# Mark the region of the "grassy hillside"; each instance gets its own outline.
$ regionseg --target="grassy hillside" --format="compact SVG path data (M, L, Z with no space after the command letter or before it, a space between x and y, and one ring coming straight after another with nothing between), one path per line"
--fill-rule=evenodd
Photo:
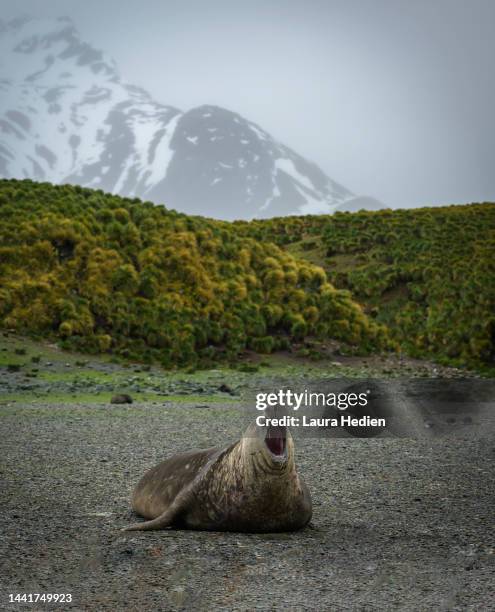
M324 266L330 282L340 289L347 289L375 320L386 325L405 351L414 356L434 357L443 362L459 365L493 364L495 359L495 203L478 204L405 210L350 213L338 213L332 216L314 216L285 218L236 224L239 233L263 240L270 239L298 258Z
M336 339L363 350L380 349L390 344L385 329L363 314L362 309L353 302L348 291L337 290L329 283L323 270L309 263L301 261L269 242L238 234L231 224L187 216L137 199L126 199L83 188L3 179L0 183L0 325L20 332L60 338L66 347L93 352L111 351L127 357L159 361L166 366L209 363L221 360L231 360L246 348L268 353L307 338Z

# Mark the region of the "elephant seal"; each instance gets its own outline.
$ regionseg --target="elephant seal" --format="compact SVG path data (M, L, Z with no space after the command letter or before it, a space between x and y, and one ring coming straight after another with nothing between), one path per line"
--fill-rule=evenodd
M248 428L239 441L224 449L219 450L214 448L187 452L173 456L148 471L138 483L132 495L132 507L134 511L149 520L131 525L124 530L155 530L173 526L201 530L245 532L271 532L296 530L305 526L312 517L312 506L309 490L296 471L294 459L294 442L287 428L275 426L259 427L254 422Z

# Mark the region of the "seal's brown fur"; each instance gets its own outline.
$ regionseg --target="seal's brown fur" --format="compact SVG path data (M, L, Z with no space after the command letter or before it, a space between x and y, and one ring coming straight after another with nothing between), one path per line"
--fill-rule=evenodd
M150 520L132 525L127 530L160 529L174 525L188 528L224 531L259 532L287 531L301 528L309 522L312 511L310 494L305 484L295 470L293 438L286 432L286 447L283 455L273 455L265 443L265 430L252 425L238 442L223 450L213 449L194 451L173 456L148 471L137 485L132 497L132 506L135 512Z

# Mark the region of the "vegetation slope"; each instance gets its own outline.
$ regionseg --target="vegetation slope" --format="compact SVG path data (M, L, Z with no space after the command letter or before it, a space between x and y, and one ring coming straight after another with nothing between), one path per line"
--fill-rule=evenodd
M364 306L366 312L388 328L405 352L413 356L435 358L439 361L456 365L485 366L495 361L495 203L477 204L405 210L347 213L337 213L331 216L312 216L283 218L235 224L240 234L252 236L261 241L270 239L298 258L324 266L331 283L337 288L350 290L353 298Z
M58 337L66 347L93 352L111 351L127 357L159 361L165 366L209 363L233 359L247 347L263 353L286 347L309 336L324 339L336 339L364 351L382 349L390 344L385 328L366 316L347 291L334 289L321 268L295 258L271 242L240 234L232 224L188 216L136 199L127 199L75 186L57 186L29 181L3 180L0 184L0 325L25 333Z

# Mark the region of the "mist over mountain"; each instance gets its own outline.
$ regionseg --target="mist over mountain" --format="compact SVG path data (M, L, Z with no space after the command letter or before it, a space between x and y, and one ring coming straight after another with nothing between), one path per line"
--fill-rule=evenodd
M336 209L337 211L342 212L356 212L362 210L374 211L383 209L388 208L384 203L380 201L375 198L367 196L357 196L347 200Z
M331 212L354 197L350 191L328 177L320 168L272 138L265 130L234 112L215 106L204 105L185 112L153 100L146 91L123 80L115 63L108 55L83 41L70 19L37 19L19 18L0 25L0 176L6 178L28 178L56 183L79 184L122 195L147 199L184 212L228 219Z

